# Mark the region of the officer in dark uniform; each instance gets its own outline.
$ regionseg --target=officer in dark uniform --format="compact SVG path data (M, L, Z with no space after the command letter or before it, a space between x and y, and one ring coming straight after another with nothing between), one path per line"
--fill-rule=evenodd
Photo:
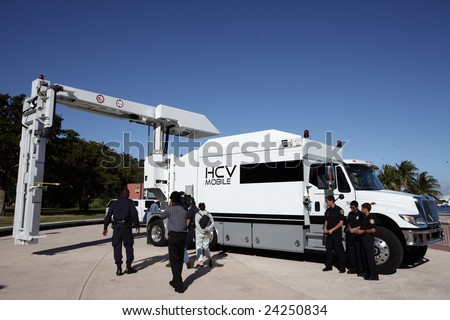
M191 198L189 203L189 207L187 210L187 233L185 249L184 260L188 269L192 267L191 265L189 256L187 250L190 245L192 242L195 236L195 214L200 211L196 205L194 198Z
M126 252L126 268L125 273L130 274L138 271L131 266L134 259L134 254L133 250L134 240L132 230L133 224L136 229L137 234L140 231L138 213L134 204L129 198L130 193L128 189L124 189L121 193L121 197L112 204L104 220L104 226L103 235L106 236L108 232L107 227L112 221L113 227L112 245L114 249L114 259L117 266L116 276L122 276L122 242Z
M364 280L379 280L378 273L376 269L376 264L374 254L374 234L376 231L376 214L371 212L371 205L368 203L364 203L362 206L362 210L363 216L361 220L361 224L360 229L358 233L361 234L362 257L364 269Z
M326 197L326 202L328 207L325 213L325 220L323 228L324 232L326 236L326 250L327 254L325 267L322 271L331 271L332 269L334 254L336 254L338 258L338 268L340 273L345 273L345 254L342 242L342 227L344 223L345 219L344 213L343 209L336 205L334 196L330 195Z
M358 234L358 232L363 214L358 208L358 202L353 200L350 204L350 211L347 217L346 231L347 247L350 258L350 265L349 269L348 274L357 274L362 276L363 272L363 268L361 254L361 235Z

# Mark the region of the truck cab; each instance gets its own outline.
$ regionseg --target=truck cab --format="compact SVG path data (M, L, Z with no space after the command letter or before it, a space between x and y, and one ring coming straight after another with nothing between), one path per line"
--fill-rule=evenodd
M309 195L311 203L310 217L311 221L311 230L317 232L321 227L323 222L324 202L324 197L326 190L327 173L331 171L331 179L336 200L336 204L347 212L351 201L356 200L360 205L366 202L372 204L372 212L376 213L379 220L375 236L374 251L376 262L380 273L391 273L402 263L412 263L423 257L427 250L427 245L437 242L442 239L443 230L440 224L436 203L433 199L398 191L385 190L376 173L380 169L370 161L352 160L336 163L312 165L310 171L310 184ZM319 246L316 239L314 246Z

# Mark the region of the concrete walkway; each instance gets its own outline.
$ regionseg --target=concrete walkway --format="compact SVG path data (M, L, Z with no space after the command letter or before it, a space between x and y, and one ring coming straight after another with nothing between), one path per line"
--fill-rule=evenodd
M138 273L116 277L110 240L101 235L102 225L86 226L51 230L41 232L46 238L40 239L39 245L14 246L12 237L0 237L0 299L87 300L139 300L206 299L229 300L263 299L272 300L287 300L318 299L323 300L346 299L418 299L450 299L450 252L439 250L429 249L425 259L418 265L400 268L395 274L380 276L380 282L366 281L353 275L340 274L336 271L323 273L323 255L298 255L278 253L274 256L255 256L248 252L241 252L234 250L229 252L213 251L214 267L208 268L183 270L186 290L185 294L178 294L167 284L171 278L171 271L166 265L168 261L167 247L154 247L146 244L145 233L138 235L135 242L135 263Z

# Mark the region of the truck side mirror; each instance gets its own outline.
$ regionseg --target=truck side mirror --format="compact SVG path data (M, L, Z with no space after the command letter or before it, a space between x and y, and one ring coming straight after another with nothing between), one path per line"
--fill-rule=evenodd
M343 194L339 194L338 198L341 200L343 200L345 198Z

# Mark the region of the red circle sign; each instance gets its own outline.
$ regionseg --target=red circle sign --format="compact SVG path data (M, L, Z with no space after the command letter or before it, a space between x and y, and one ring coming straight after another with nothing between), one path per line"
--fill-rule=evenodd
M97 95L96 99L98 103L104 103L105 99L103 95L99 94L100 95Z
M119 108L122 108L124 105L123 101L120 99L119 98L116 102L116 106Z

